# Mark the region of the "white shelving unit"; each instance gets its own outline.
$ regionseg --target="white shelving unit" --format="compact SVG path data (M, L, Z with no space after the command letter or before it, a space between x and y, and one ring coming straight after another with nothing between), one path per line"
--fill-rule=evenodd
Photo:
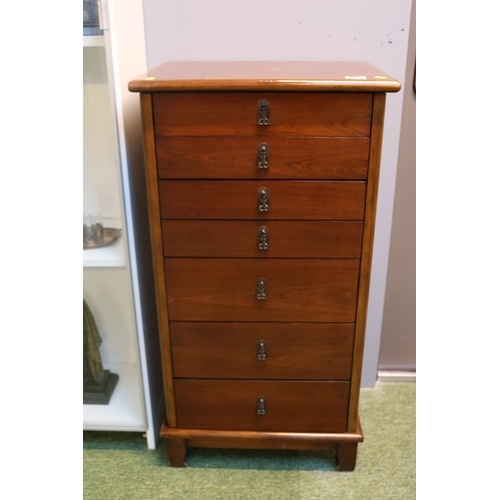
M146 71L145 44L141 0L128 0L127 5L113 0L101 2L103 36L83 36L83 213L101 212L105 227L122 228L122 234L116 242L106 247L83 250L83 296L93 313L102 341L99 350L104 368L118 375L118 382L108 405L83 404L83 430L134 431L145 433L148 447L155 448L164 414L164 403L156 312L151 310L149 296L153 287L152 277L147 274L148 267L141 259L148 258L148 252L141 248L142 235L136 233L148 223L139 219L137 230L134 221L142 211L140 206L132 202L141 182L131 182L130 178L142 170L142 143L134 140L135 128L140 126L140 109L137 97L127 92L128 81Z

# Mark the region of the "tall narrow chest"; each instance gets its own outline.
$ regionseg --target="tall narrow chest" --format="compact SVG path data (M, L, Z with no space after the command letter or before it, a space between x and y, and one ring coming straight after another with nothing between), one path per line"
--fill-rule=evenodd
M185 466L187 447L329 449L337 456L338 470L354 470L358 443L363 440L358 409L386 93L399 91L400 83L369 64L322 62L207 62L203 63L166 63L129 84L129 90L140 93L146 161L150 224L167 409L162 435L167 441L169 463L174 466Z

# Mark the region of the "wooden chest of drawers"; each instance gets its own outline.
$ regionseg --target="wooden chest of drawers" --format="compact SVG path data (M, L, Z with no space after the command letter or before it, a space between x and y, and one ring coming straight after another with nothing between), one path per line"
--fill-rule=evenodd
M358 405L386 92L399 91L400 83L365 63L269 63L167 63L129 84L129 90L141 93L150 217L167 410L162 436L168 440L168 455L171 466L185 466L186 446L300 449L330 449L337 454L339 470L354 470L358 443L363 440L358 414Z

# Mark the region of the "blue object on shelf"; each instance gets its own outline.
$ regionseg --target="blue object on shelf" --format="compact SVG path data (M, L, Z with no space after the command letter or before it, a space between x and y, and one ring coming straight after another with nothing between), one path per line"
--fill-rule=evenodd
M83 0L83 36L102 35L103 31L99 28L99 19L98 4L98 0Z

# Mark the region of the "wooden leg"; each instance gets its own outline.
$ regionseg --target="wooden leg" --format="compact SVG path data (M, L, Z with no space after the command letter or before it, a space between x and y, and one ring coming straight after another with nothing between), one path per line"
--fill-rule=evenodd
M187 466L186 459L186 443L185 439L173 438L167 438L167 447L168 461L170 466L175 467L183 467Z
M337 471L352 471L355 469L358 443L346 442L342 442L338 444L337 459Z

